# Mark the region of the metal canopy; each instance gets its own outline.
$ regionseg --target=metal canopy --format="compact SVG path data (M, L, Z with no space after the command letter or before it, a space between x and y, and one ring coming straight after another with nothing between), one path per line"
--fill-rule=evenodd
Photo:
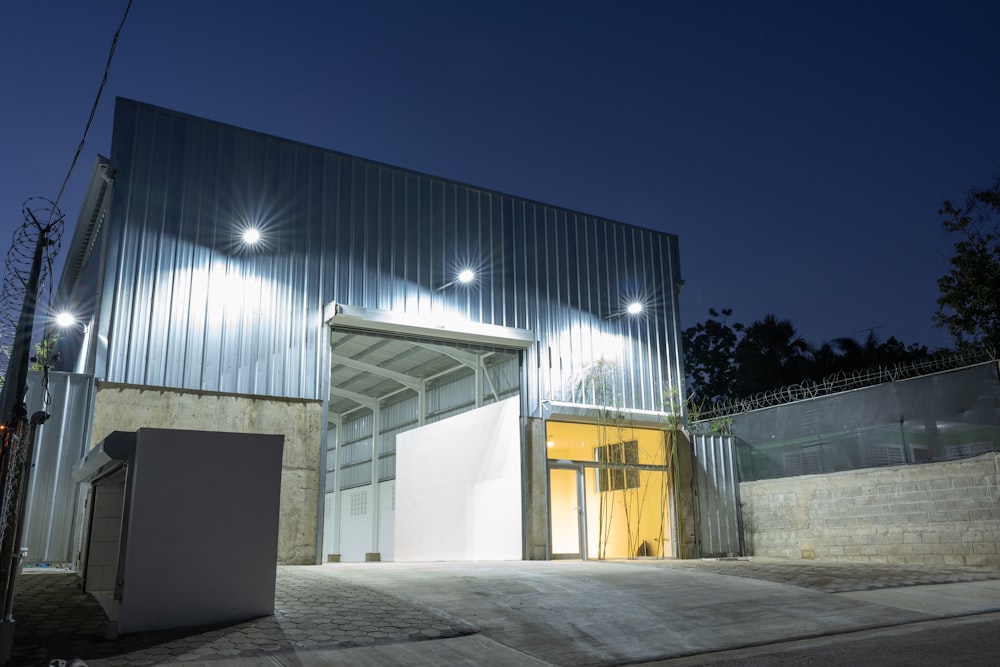
M536 343L534 335L530 330L475 322L442 313L417 317L387 311L363 308L331 301L324 308L324 321L332 325L419 338L424 338L482 345L490 345L512 349L527 349Z
M350 329L334 328L330 330L331 352L331 390L329 406L330 415L345 414L361 407L368 407L404 390L421 391L426 382L470 366L477 359L480 366L489 358L500 351L494 348L471 346L457 347L455 343L441 344Z
M533 335L527 330L472 323L451 324L445 328L423 318L415 319L386 312L348 306L333 302L324 307L324 318L330 329L331 357L331 375L329 409L330 415L343 415L362 407L370 409L394 394L408 390L423 394L427 382L465 368L471 368L478 374L483 371L486 360L495 354L524 349L534 343ZM484 377L493 386L488 373Z

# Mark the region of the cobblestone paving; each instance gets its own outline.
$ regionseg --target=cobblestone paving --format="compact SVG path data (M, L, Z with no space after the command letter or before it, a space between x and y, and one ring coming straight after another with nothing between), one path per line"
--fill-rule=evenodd
M28 571L18 579L14 609L16 623L13 656L9 665L48 665L51 659L83 658L90 665L128 666L153 665L164 660L202 660L217 657L253 656L298 649L309 650L395 643L465 635L477 632L473 626L435 611L363 586L346 583L317 567L285 566L278 567L275 615L232 625L136 633L108 640L108 620L95 598L81 593L75 573L62 571Z
M742 559L715 559L672 561L636 561L666 567L691 568L706 572L764 580L803 587L822 592L835 593L920 585L979 581L1000 579L1000 572L979 570L968 568L950 568L916 565L907 565L758 558Z

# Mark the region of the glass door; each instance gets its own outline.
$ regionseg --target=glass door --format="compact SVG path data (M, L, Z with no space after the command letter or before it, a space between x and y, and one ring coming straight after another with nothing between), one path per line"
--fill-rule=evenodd
M584 499L583 468L576 466L571 467L553 467L549 468L550 532L550 557L554 559L582 559L586 553L586 512Z

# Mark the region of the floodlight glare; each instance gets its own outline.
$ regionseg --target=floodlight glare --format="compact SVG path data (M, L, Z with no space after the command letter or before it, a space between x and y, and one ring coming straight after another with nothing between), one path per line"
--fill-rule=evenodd
M253 245L257 243L260 239L261 235L258 229L254 228L249 228L244 231L242 238L243 242L248 245Z
M643 305L639 302L631 302L627 307L627 313L631 315L635 315L641 313L643 309Z
M61 328L67 328L72 326L77 322L76 317L72 313L64 311L56 315L55 322Z
M456 284L456 283L466 285L472 282L475 278L475 272L471 269L466 268L460 271L455 278L435 289L439 291L443 290Z

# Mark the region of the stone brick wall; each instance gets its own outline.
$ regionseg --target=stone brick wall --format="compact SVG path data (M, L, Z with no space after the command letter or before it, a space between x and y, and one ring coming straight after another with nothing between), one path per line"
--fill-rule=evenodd
M740 483L740 492L746 542L750 555L909 564L954 565L1000 569L1000 454L992 453L969 459L949 462L879 468Z
M91 446L95 445L114 430L133 431L143 427L203 430L284 435L280 508L278 561L287 564L314 564L316 560L316 539L322 430L322 403L317 401L212 393L98 382ZM234 461L234 469L238 469L239 461Z

